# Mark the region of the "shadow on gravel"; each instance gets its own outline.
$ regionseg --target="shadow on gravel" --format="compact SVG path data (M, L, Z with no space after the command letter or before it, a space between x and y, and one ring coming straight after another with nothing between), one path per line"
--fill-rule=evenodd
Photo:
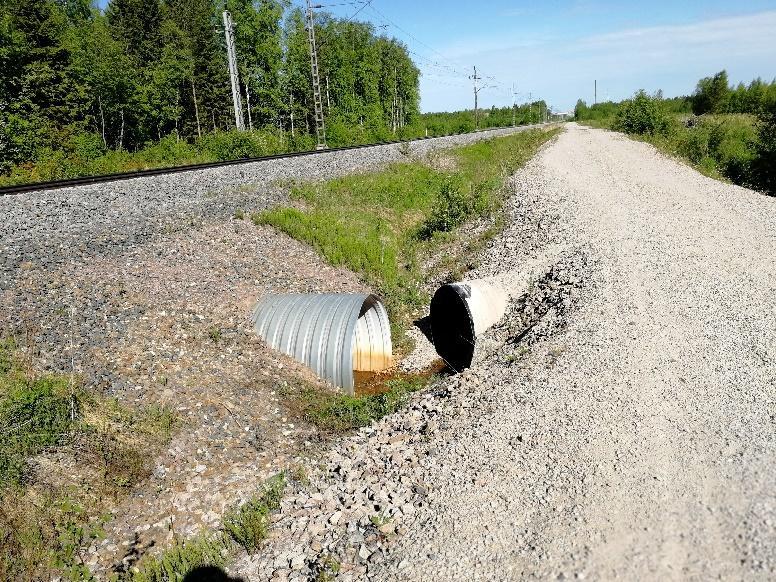
M190 572L183 578L183 582L246 582L243 578L229 576L225 571L218 567L212 566L205 566L196 568Z
M433 338L431 330L431 319L429 315L414 321L413 324L422 332L429 342L433 345Z

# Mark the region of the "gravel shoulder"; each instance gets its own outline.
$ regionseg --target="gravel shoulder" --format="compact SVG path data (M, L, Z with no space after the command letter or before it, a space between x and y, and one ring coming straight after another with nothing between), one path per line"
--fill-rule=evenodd
M776 575L776 266L776 201L745 189L708 179L650 147L617 134L568 124L566 131L514 177L508 228L486 249L477 275L490 275L538 264L550 265L533 273L533 283L492 333L500 347L466 373L443 379L415 398L406 409L347 439L310 464L309 482L296 484L285 500L270 542L259 556L242 556L233 570L251 580L306 579L331 570L331 558L339 564L339 579L405 580L512 579L767 579Z

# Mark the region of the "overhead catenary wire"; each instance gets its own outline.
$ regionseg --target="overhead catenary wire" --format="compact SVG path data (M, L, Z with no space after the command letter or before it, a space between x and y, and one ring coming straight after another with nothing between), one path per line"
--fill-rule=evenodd
M323 3L315 5L319 7L350 6L357 7L356 11L347 18L344 23L350 22L367 7L374 17L380 22L383 28L392 28L407 39L426 49L433 56L427 56L405 45L407 52L415 57L417 65L423 75L427 77L436 74L441 77L440 73L447 75L454 81L466 82L471 75L460 70L460 65L456 63L439 51L420 39L380 11L374 4L374 0L350 1ZM482 79L488 83L479 88L480 91L493 95L494 94L511 99L512 95L506 84L499 81L495 75L483 75ZM433 83L458 88L465 88L466 84L459 84L444 82L437 78Z

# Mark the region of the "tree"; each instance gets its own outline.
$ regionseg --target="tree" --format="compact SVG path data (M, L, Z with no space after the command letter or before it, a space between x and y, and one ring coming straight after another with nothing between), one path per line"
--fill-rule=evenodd
M168 15L182 33L186 48L191 60L192 89L182 100L185 111L182 132L189 137L197 135L197 124L196 119L198 113L202 131L233 128L234 120L231 104L230 87L223 36L223 27L212 0L166 0L166 11ZM193 97L196 92L196 103Z
M727 73L723 70L712 77L708 77L701 79L698 83L692 99L693 107L693 113L700 115L708 113L721 113L725 111L728 103L730 92Z
M246 103L246 110L250 127L275 126L280 122L284 104L280 73L283 61L282 36L281 22L284 6L278 0L260 0L255 4L250 0L227 0L226 7L231 12L235 24L238 66Z
M76 92L73 101L82 104L81 112L72 116L72 122L79 123L83 129L99 134L105 148L122 148L128 141L132 142L135 131L134 119L137 108L136 98L138 74L134 62L124 49L122 42L114 38L106 17L98 13L89 21L70 31L68 38L71 54L68 72Z
M116 39L120 40L126 52L135 59L139 68L146 68L157 60L161 51L161 34L162 16L159 0L110 0L106 10L107 19Z
M771 91L764 103L759 115L758 128L758 137L755 147L755 157L752 163L751 168L754 185L772 195L776 196L776 91Z
M589 109L585 101L581 99L579 99L576 104L575 109L575 120L582 120L587 119L588 113L589 113Z

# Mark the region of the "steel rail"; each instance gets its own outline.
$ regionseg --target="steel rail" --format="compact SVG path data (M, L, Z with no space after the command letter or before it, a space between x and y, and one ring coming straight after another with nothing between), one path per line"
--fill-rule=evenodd
M244 164L315 155L411 142L423 141L433 139L508 129L514 129L521 131L544 126L549 124L533 124L527 125L488 128L461 134L452 134L444 136L431 136L400 140L331 148L320 150L309 150L276 154L258 157L166 167L154 168L127 172L97 175L0 187L0 197L33 192L52 190L140 178L210 169Z

